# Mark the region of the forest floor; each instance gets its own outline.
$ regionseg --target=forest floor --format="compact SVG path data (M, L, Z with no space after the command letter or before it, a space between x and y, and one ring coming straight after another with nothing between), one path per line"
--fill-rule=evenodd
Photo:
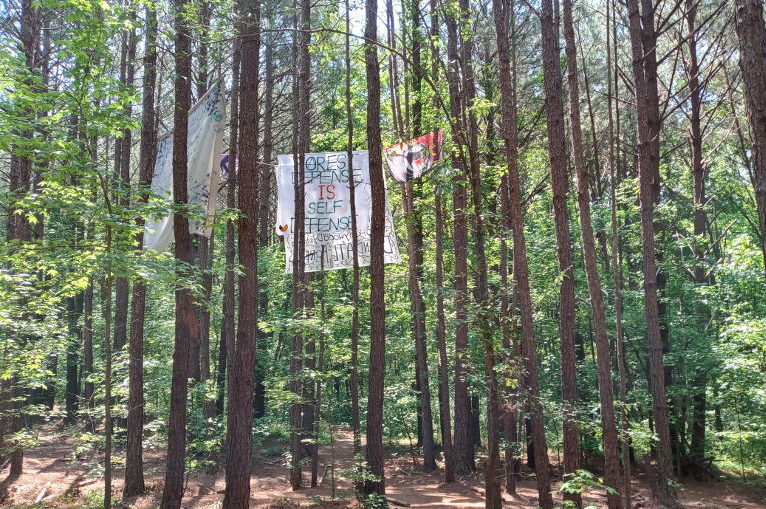
M90 473L87 462L72 459L73 440L59 433L45 435L37 447L26 452L23 475L11 482L7 477L7 464L0 471L0 490L4 491L0 507L23 508L73 508L100 507L103 494L103 479ZM351 496L351 481L348 474L353 459L353 441L350 429L339 427L334 430L333 444L320 446L319 482L317 487L295 491L289 489L283 457L265 457L263 446L254 451L253 476L251 482L251 506L272 509L286 509L302 507L335 508L358 507ZM447 509L484 507L482 475L477 474L446 485L441 471L426 474L414 469L410 454L390 453L386 463L387 494L390 498L409 507ZM735 480L721 482L684 482L678 494L686 508L715 509L766 509L766 489L747 485ZM213 474L193 473L188 475L183 508L222 508L224 481L223 472ZM164 468L164 454L160 451L146 451L145 456L145 470L148 493L124 506L139 509L157 508L161 496ZM504 495L505 506L510 508L533 509L538 507L534 479L526 475L519 483L516 496ZM640 476L632 482L633 508L638 509L653 508L646 480ZM606 507L604 493L594 493L585 497L585 501L598 507ZM113 492L118 499L122 489L122 471L119 467L114 474ZM304 478L308 483L308 472L304 472Z

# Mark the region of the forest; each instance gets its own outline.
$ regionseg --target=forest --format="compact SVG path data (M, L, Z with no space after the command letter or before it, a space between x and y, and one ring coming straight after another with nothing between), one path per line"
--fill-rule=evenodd
M766 28L761 0L16 0L0 1L0 342L0 508L371 507L488 508L766 508Z

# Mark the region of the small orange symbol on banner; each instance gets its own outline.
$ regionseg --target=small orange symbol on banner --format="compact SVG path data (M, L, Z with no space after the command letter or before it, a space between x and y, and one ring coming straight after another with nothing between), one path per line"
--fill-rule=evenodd
M282 232L286 232L288 229L288 225L286 224L284 225L280 225L279 227L279 231Z

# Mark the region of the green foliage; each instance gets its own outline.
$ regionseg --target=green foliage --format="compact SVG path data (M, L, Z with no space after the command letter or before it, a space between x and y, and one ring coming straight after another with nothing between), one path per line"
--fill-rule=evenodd
M564 474L564 480L554 493L577 495L582 495L590 493L594 491L605 491L612 494L617 494L617 489L604 485L603 480L598 478L592 473L582 469L578 469L575 473L568 474ZM577 506L571 501L564 501L562 509L570 509ZM588 503L585 509L595 509L597 506Z

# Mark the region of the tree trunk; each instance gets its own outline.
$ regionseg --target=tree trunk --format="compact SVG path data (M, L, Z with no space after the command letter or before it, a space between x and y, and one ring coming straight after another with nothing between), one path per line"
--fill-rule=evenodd
M409 284L413 331L416 354L418 393L420 405L424 470L429 471L436 469L431 397L429 384L428 357L425 312L425 302L422 294L423 264L423 242L422 221L417 199L417 189L412 181L408 181L404 186L403 196L405 209L408 216L407 225L408 238ZM421 53L422 49L421 16L419 0L413 0L409 5L409 22L411 26L411 51L412 69L409 77L413 94L412 111L412 130L407 137L418 137L422 135L422 82Z
M361 434L359 396L358 350L359 340L359 306L360 274L358 254L358 229L356 209L355 190L356 183L355 179L349 179L349 192L351 215L353 263L352 313L351 351L351 374L350 385L352 424L355 460L362 453L361 446ZM345 59L345 104L347 119L347 161L353 161L353 142L354 130L351 100L351 64L350 41L350 0L345 0L346 18ZM354 489L358 496L360 489L359 483L355 483Z
M605 310L598 267L595 239L591 219L589 184L590 177L584 156L579 103L580 105L577 61L577 57L571 0L563 0L564 33L566 42L567 67L572 145L572 151L577 174L577 197L583 249L583 254L592 314L594 334L598 356L597 362L599 398L601 411L602 431L605 467L605 484L615 489L617 493L607 493L608 509L620 509L622 505L621 494L623 486L620 476L620 465L618 451L618 439L615 418L611 372L611 357Z
M418 221L414 201L412 180L402 185L404 206L407 217L408 257L410 303L412 331L415 337L417 373L418 380L421 415L423 458L423 467L426 472L436 469L432 414L431 407L431 397L429 385L425 323L425 309L418 276L419 267L418 263L418 247L415 239L416 235L414 222Z
M513 233L514 251L514 277L517 289L522 330L522 348L526 371L526 384L529 395L531 426L533 430L536 477L540 506L544 509L553 509L553 502L551 494L547 446L544 429L542 403L540 399L536 348L533 324L533 316L521 202L521 186L518 165L518 157L517 120L515 106L516 98L512 83L507 25L509 5L502 0L493 0L498 51L498 67L501 96L501 128L508 168L509 202L509 217Z
M619 134L620 118L619 103L617 43L616 0L609 0L607 7L607 26L608 108L609 152L611 252L614 287L615 338L619 385L619 400L621 404L621 432L620 441L623 471L621 496L623 509L631 509L631 467L627 397L627 375L624 349L625 341L622 318L622 275L619 250L620 246L618 230L616 192L617 168L620 159L619 154L620 139ZM614 69L612 65L612 47L614 47ZM614 116L612 106L614 90Z
M227 220L225 253L226 265L226 271L224 285L223 308L223 321L221 343L219 347L219 355L218 382L219 390L217 406L219 414L223 414L225 393L228 401L232 401L233 376L232 371L236 340L236 304L235 293L236 289L235 270L236 241L235 220ZM239 121L240 66L241 62L241 41L238 37L233 42L231 99L230 114L230 131L228 157L227 191L226 202L228 209L235 209L236 203L237 175L239 171L238 157ZM226 445L225 450L229 451Z
M435 195L435 233L436 237L435 242L436 255L435 264L436 306L437 318L437 338L440 360L439 366L440 382L439 398L440 408L440 416L442 432L442 442L445 466L445 482L455 482L454 461L454 451L452 441L450 410L450 403L449 370L446 339L446 327L444 297L443 266L444 224L442 194L438 191Z
M107 263L103 294L104 302L102 307L104 320L104 358L105 362L104 369L104 433L105 437L104 454L104 490L103 503L104 509L110 509L112 502L112 449L113 431L112 408L112 363L113 359L112 344L112 298L113 276L110 257L112 256L113 228L111 222L106 222L106 249ZM109 214L113 213L108 194L108 190L105 186L103 191Z
M739 41L740 65L746 103L752 153L752 171L751 178L754 188L759 220L760 238L765 270L766 270L766 91L763 86L766 76L766 29L763 16L763 5L761 0L736 0L736 25Z
M79 325L79 320L83 310L83 293L81 292L76 295L67 299L68 323L69 321L66 364L66 380L65 409L66 413L64 422L68 424L74 424L76 421L79 399L79 385L78 368L80 341L82 331Z
M94 396L94 384L91 378L93 374L93 292L93 280L90 278L84 295L83 316L83 355L82 378L84 380L83 399L88 409L91 410L95 407Z
M302 319L306 305L307 281L305 270L305 155L310 149L310 62L309 47L311 35L309 31L310 27L311 5L310 0L300 0L296 25L300 32L296 32L294 46L296 71L294 90L294 172L295 222L293 242L293 276L292 303L294 319ZM290 372L291 377L290 388L296 399L291 405L290 413L291 425L291 449L290 482L293 489L300 489L302 481L301 462L303 454L303 447L301 441L304 406L302 402L303 394L303 385L302 381L304 346L302 333L297 332L292 336L291 349Z
M144 325L146 305L146 283L140 279L134 283L131 313L131 325L129 345L129 384L125 480L123 499L139 496L145 492L142 448L144 413L144 373L143 369ZM155 163L156 132L155 89L157 78L156 64L157 60L157 11L148 5L145 11L146 26L145 31L142 124L139 160L139 188L144 189L150 187ZM143 231L144 219L140 216L135 220L139 231L136 237L137 249L140 254L143 244ZM148 200L148 194L142 193L140 200L144 203Z
M520 355L517 338L517 321L510 316L516 311L515 299L509 298L513 291L509 276L509 258L508 235L511 231L509 212L509 193L508 174L501 176L500 197L501 258L500 263L501 283L500 306L500 323L502 331L503 360L504 366L503 378L505 383L504 406L501 413L503 432L505 443L504 460L506 487L506 493L516 494L516 481L520 479L521 464L517 455L518 439L518 394L517 387L519 366L518 359ZM515 22L514 1L500 5L494 17L499 30L498 37L508 38L510 29L510 42L515 40ZM506 41L505 52L510 53L509 57L514 68L511 78L510 88L515 90L516 84L515 68L516 62L515 49L511 51Z
M223 505L228 508L249 508L253 409L254 371L256 363L256 343L258 323L258 256L257 243L259 186L258 161L258 84L260 41L260 10L257 0L244 0L241 14L242 20L239 25L243 66L240 85L240 137L239 207L243 215L239 220L238 242L239 248L239 262L242 268L242 274L239 278L238 325L233 361L229 368L232 374L227 424L228 449L225 479L226 483Z
M317 442L315 432L315 420L317 411L316 404L316 387L314 374L316 370L316 339L314 331L305 336L305 372L302 377L304 409L301 419L301 433L302 451L301 456L311 468L311 474L310 487L316 486L316 475L313 469L315 462L315 450L314 446ZM314 273L305 273L306 286L304 302L307 316L315 318L315 292L312 284ZM324 256L323 252L320 256Z
M451 424L449 373L449 364L447 352L446 324L444 300L444 249L444 207L442 201L442 193L437 189L435 193L435 280L437 325L436 334L439 353L439 400L440 422L444 460L445 481L449 483L455 481L454 452ZM431 4L431 34L432 41L437 40L439 32L437 2L433 0ZM432 43L431 47L432 57L431 78L433 82L437 82L439 75L439 47ZM438 106L438 98L434 97L435 106Z
M129 297L130 285L127 277L117 277L115 281L114 347L116 354L123 350L127 342ZM130 202L129 198L130 182L130 160L132 141L132 133L130 129L124 129L119 144L119 149L116 153L115 165L118 169L117 173L120 183L119 187L123 193L119 199L120 206L128 208ZM129 32L124 34L123 43L123 61L121 65L121 86L126 91L132 89L134 81L137 38L133 27ZM124 107L123 114L129 118L132 114L132 102L127 102Z
M642 237L645 314L650 356L650 385L652 394L655 429L659 439L656 453L658 476L654 490L661 502L675 507L673 487L669 482L672 475L672 455L667 403L665 388L665 374L657 291L657 267L655 255L654 209L659 181L658 159L654 157L653 129L657 127L650 123L656 116L654 110L657 104L656 88L652 88L651 71L648 77L644 68L651 65L650 59L644 58L655 51L654 46L646 47L642 41L642 21L639 11L638 0L628 0L629 26L633 64L637 117L639 186L640 213Z
M690 92L689 99L691 110L689 118L690 122L691 170L693 180L694 202L693 220L694 228L694 254L696 262L693 274L693 279L696 286L701 287L710 283L705 270L705 260L707 248L706 179L706 169L703 159L702 146L703 142L702 113L702 100L703 88L700 83L700 69L697 52L698 28L696 24L697 6L692 0L687 0L685 16L688 30L688 60L686 68ZM703 465L705 454L706 410L706 393L707 375L704 366L700 368L693 382L695 391L693 398L691 452L691 459L694 464L693 473L698 479L703 480L704 474L697 466ZM707 329L710 318L710 309L700 298L695 304L698 333L703 340L707 339Z
M567 197L569 186L566 164L566 148L564 119L562 99L563 89L561 78L559 35L558 25L554 23L553 0L543 0L541 18L544 77L552 195L557 246L557 254L560 282L560 328L561 380L564 417L563 426L564 474L574 475L580 467L579 440L579 431L577 427L577 407L575 337L575 301L571 236L569 229L569 217L567 207ZM577 507L582 507L581 494L564 493L564 499L574 502ZM569 65L573 65L572 57L568 54Z
M198 326L194 310L194 300L191 287L175 290L175 337L173 364L165 482L161 505L162 509L180 509L183 492L185 464L186 426L186 403L188 390L189 350L198 334ZM188 114L191 100L191 38L185 11L188 0L174 0L175 20L175 97L173 141L173 198L176 206L182 208L188 204L187 161ZM174 225L175 256L179 263L176 269L179 277L187 277L185 266L193 264L193 251L188 219L183 212L174 212Z
M453 165L456 170L453 180L453 205L454 227L453 235L454 257L455 322L455 351L454 442L454 468L457 475L468 475L475 470L473 442L470 431L470 405L466 375L468 336L467 308L468 304L467 255L468 232L466 215L467 201L465 178L467 166L462 153L466 144L460 123L462 117L463 99L459 77L458 21L454 13L444 13L448 31L448 61L447 76L450 94L450 113L455 124L452 135L456 150L452 153Z
M263 149L263 160L265 164L260 166L261 183L262 187L260 194L262 198L260 203L259 246L263 248L268 247L270 238L271 224L269 220L269 214L271 190L271 184L273 173L271 165L273 157L273 141L272 126L273 122L274 76L273 50L271 42L265 46L265 71ZM266 391L264 381L266 367L262 363L263 361L259 355L255 373L254 406L254 418L260 418L265 416ZM261 284L259 288L259 316L264 316L268 313L269 293L267 288ZM270 333L263 331L259 327L258 352L266 351L266 342L271 337Z
M199 362L200 382L204 383L211 379L210 360L210 340L211 318L209 305L212 295L213 280L212 265L215 252L215 236L211 234L210 240L202 235L200 239L200 268L202 272L202 286L203 294L202 301L199 305L199 322L200 326L199 339ZM203 402L203 413L206 419L214 418L215 413L214 402L206 396Z
M383 449L383 419L385 359L385 338L384 245L386 203L382 159L382 146L380 134L380 74L377 47L377 0L366 0L365 46L364 46L368 101L367 110L367 136L369 155L370 186L372 195L370 237L370 319L371 325L367 419L367 433L366 456L369 473L372 477L365 481L364 491L366 495L385 496L384 460Z
M32 160L23 150L13 146L10 151L12 159L8 181L8 209L7 239L12 251L31 239L31 225L26 215L14 213L17 208L17 203L25 198L30 190L32 173ZM40 43L42 24L42 10L30 0L22 0L20 7L19 49L23 54L28 77L24 80L26 85L35 88L33 77L40 74ZM11 435L21 431L24 425L22 410L25 390L21 387L19 378L14 374L8 382L6 394L9 399L4 405L11 415L7 417L6 434ZM12 443L3 446L11 448L10 461L10 474L13 479L20 476L23 471L24 449L18 444ZM30 141L34 136L34 130L30 127L23 131L13 133ZM27 110L22 113L31 124L35 115L34 111ZM24 338L13 338L22 343Z

